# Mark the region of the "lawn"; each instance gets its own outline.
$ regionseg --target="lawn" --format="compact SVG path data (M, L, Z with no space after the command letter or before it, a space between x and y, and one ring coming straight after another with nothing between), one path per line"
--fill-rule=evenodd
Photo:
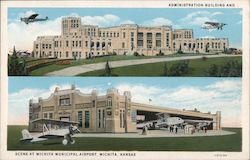
M95 151L157 151L225 151L240 152L242 143L242 130L239 128L223 128L226 130L236 132L236 134L231 135L219 136L197 137L178 137L156 138L90 138L82 138L75 138L76 142L74 145L70 145L64 146L61 144L61 140L51 140L37 143L29 144L23 144L18 141L21 137L21 130L28 127L24 126L8 126L8 150L62 150Z
M112 74L115 76L163 76L164 70L164 66L166 62L157 62L159 63L155 63L136 65L123 67L115 68L112 69ZM242 61L242 57L219 57L217 58L208 58L205 60L201 59L197 59L189 60L189 70L187 74L183 75L184 76L198 76L196 77L204 76L208 76L207 73L208 68L213 64L220 65L224 64L225 63L229 60L236 60L241 63ZM95 71L84 73L77 76L100 76L105 75L105 70L98 70L96 71ZM179 62L177 61L170 61L172 62L167 62L167 68L169 69L173 64Z
M141 59L155 58L170 57L177 57L185 55L186 56L191 56L200 55L196 53L197 54L191 53L179 54L175 53L177 54L173 54L162 56L127 56L123 55L109 56L99 57L91 59L72 60L71 59L71 64L66 65L62 65L56 64L56 61L54 64L46 65L30 72L29 75L36 76L41 76L46 74L47 73L58 70L63 69L69 67L80 65L95 63L110 61L126 60ZM28 65L34 64L35 63L39 63L45 61L42 59L38 59L36 60L35 60L28 62ZM52 61L54 60L49 60Z

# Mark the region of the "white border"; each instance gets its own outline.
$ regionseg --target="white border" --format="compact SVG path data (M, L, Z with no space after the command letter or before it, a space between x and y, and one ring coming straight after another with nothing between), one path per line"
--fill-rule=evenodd
M1 121L0 138L0 158L5 160L10 159L50 159L56 157L44 156L15 156L16 151L7 151L7 141L8 99L8 88L7 63L7 54L8 50L7 41L7 7L39 7L56 8L60 7L67 8L134 8L169 8L168 3L206 3L213 4L232 3L236 6L230 8L242 8L243 10L242 14L243 34L242 44L243 54L243 68L242 89L243 93L242 100L242 124L243 130L242 141L243 145L242 152L169 152L128 152L131 153L136 153L136 157L123 157L119 156L115 157L110 156L104 157L75 157L59 156L55 158L60 159L120 159L159 159L190 159L194 160L199 159L220 159L224 160L233 159L245 160L249 159L249 98L250 100L249 91L249 55L250 51L249 46L249 0L225 0L195 1L197 0L189 1L176 1L178 0L162 1L158 0L154 1L147 0L143 1L127 1L1 1L1 74L1 85L0 89L1 97L0 101L1 105L0 115ZM43 153L52 153L52 151L40 151ZM192 7L175 7L178 8L194 8ZM64 153L68 151L60 151L60 153ZM31 153L38 153L39 151L32 152ZM75 151L70 151L70 153L75 153Z

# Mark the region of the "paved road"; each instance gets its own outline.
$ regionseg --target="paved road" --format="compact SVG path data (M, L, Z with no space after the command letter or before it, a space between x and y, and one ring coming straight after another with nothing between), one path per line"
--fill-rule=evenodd
M111 68L115 68L120 67L135 65L151 63L163 62L181 60L195 59L199 59L203 57L203 55L199 55L197 56L190 56L174 57L156 58L143 59L131 60L130 60L110 61L109 64ZM105 69L105 66L106 62L102 62L100 63L88 64L84 65L74 66L63 69L56 71L51 72L46 74L48 76L74 76L79 74L97 70ZM226 55L222 54L220 55L206 55L205 57L209 58L216 57L223 57L242 56L240 55Z

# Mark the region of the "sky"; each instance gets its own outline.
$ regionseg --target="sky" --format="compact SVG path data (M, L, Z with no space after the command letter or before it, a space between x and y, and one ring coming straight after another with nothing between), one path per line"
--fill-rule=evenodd
M31 51L33 43L37 36L48 35L60 35L61 31L61 18L69 16L80 16L83 24L99 25L101 27L117 26L123 24L136 24L146 26L151 26L172 25L173 29L178 29L185 28L194 30L194 37L208 37L229 38L230 47L242 48L242 13L241 9L203 8L188 9L168 8L8 8L8 47L10 51L13 50L14 44L18 50L27 50ZM27 25L19 20L22 17L27 17L34 13L38 13L40 18L49 17L49 20L41 22L31 23ZM202 24L207 21L227 23L228 25L224 26L223 30L209 30L201 29Z
M222 127L241 127L241 112L242 82L242 78L191 78L177 77L155 78L142 77L138 78L126 77L113 78L99 77L89 77L84 78L78 77L39 77L41 78L33 77L9 77L8 114L8 124L28 124L28 116L29 100L33 98L36 103L38 97L47 98L54 92L55 87L59 87L61 89L69 89L73 83L81 92L88 94L93 90L97 90L98 95L105 95L107 89L112 88L117 88L121 95L125 91L130 91L132 96L132 101L135 102L173 108L190 110L196 108L202 112L207 112L216 113L216 111L221 111L222 115ZM150 98L152 101L148 102Z

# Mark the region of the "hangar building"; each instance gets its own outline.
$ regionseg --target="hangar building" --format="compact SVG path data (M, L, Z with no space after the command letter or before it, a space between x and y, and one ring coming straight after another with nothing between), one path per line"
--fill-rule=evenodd
M199 120L212 120L216 122L209 126L209 129L217 130L221 129L221 114L219 110L215 114L207 113L203 113L196 110L191 111L189 110L182 110L178 109L154 106L153 105L137 103L131 101L131 94L127 91L122 94L119 94L117 89L108 89L105 95L98 95L94 89L89 95L81 92L72 85L70 89L60 90L59 88L55 88L54 92L46 99L39 98L37 104L31 99L29 103L29 131L42 131L42 124L33 123L34 120L41 118L55 119L57 120L74 121L78 122L79 129L83 132L98 132L119 133L136 132L136 124L139 116L144 116L146 120L156 120L155 113L167 113L171 116L176 116L184 118Z

